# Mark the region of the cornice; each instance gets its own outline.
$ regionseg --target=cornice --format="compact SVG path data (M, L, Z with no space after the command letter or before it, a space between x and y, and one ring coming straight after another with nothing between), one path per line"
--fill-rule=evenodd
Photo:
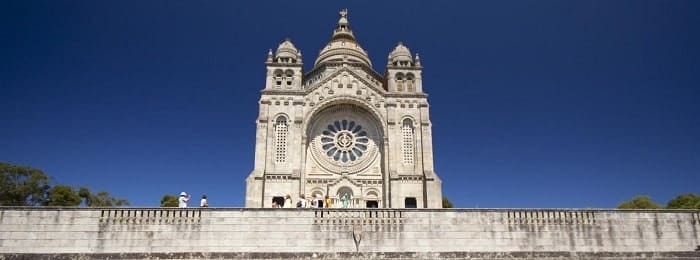
M303 63L283 63L269 62L265 62L266 66L271 67L302 67L303 69Z
M304 96L309 92L307 92L303 90L282 90L268 89L264 89L259 92L264 95L280 95L299 96Z
M422 66L403 67L399 66L389 65L387 65L386 69L389 70L389 69L396 70L409 70L418 71L422 70Z
M390 98L427 98L428 96L428 94L424 93L388 93L383 97Z

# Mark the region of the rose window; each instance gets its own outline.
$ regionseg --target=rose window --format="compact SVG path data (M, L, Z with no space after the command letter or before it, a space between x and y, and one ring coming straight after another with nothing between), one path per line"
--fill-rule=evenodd
M321 143L321 147L326 155L335 161L344 163L353 162L357 160L367 153L369 141L366 131L363 130L362 126L354 121L340 120L328 125L322 132L320 141Z

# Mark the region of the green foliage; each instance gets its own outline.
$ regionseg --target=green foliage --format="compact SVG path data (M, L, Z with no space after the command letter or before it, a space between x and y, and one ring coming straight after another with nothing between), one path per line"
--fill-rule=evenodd
M696 194L692 193L685 193L687 194L682 194L674 198L668 202L666 208L669 209L700 209L700 196Z
M660 205L652 201L650 197L645 195L638 195L629 200L630 201L625 201L619 204L617 208L622 209L658 209L662 208Z
M442 199L442 207L445 208L453 208L453 204L452 203L447 197L443 196Z
M106 207L123 206L130 205L128 201L124 199L120 199L112 197L108 192L104 191L101 191L96 194L93 194L92 201L92 203L87 206L92 207Z
M63 185L56 185L51 188L48 192L48 199L45 205L50 206L78 206L81 202L81 198L76 190L69 186Z
M124 199L120 199L112 197L109 193L105 191L101 191L95 194L90 192L88 188L84 187L81 187L78 193L81 198L85 199L85 205L89 207L107 207L124 206L129 205L128 201Z
M78 193L81 198L85 198L86 199L90 197L90 192L88 188L84 187L80 187L80 188ZM87 202L86 203L87 205Z
M161 200L161 207L178 207L178 202L179 204L178 197L176 196L167 194L163 196Z
M78 190L66 185L57 185L52 187L48 184L50 177L40 170L24 166L19 166L6 163L0 162L0 206L77 206L81 204L82 199L85 199L85 205L92 207L108 207L128 205L128 201L110 196L108 192L102 191L95 194L91 194L88 188L82 187Z
M0 162L0 206L36 206L46 203L47 197L47 192L51 186L48 185L49 177L40 170L29 167L13 165Z

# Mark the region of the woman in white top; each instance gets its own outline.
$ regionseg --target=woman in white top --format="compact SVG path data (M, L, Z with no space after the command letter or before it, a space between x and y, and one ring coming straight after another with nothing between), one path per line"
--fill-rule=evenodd
M283 207L286 208L291 208L293 207L293 203L290 195L288 193L285 197L285 199Z
M200 207L208 207L207 196L205 195L203 195L201 200L200 203Z

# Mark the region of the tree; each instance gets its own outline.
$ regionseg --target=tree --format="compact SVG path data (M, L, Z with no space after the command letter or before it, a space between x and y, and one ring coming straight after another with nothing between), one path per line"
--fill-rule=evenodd
M178 197L173 195L167 194L163 196L161 200L161 207L178 207L179 201L178 202Z
M0 206L34 206L46 203L46 196L50 186L48 185L49 177L40 170L30 167L13 165L6 163L0 162Z
M124 199L120 199L112 197L108 192L105 191L101 191L96 194L93 194L92 199L92 201L90 205L87 206L92 207L106 207L123 206L130 205L128 201Z
M81 198L76 190L69 186L63 185L57 185L53 187L48 191L48 198L45 205L50 206L78 206L81 202Z
M88 188L84 187L81 187L78 193L80 197L85 200L85 205L89 207L106 207L125 206L130 204L127 200L112 197L109 193L105 191L101 191L95 194L90 192Z
M682 194L674 198L668 202L666 208L669 209L700 209L700 196L696 194L692 193L685 193L687 194Z
M453 204L452 203L447 197L443 196L442 199L442 207L445 208L453 208Z
M638 196L634 196L631 200L620 203L617 208L620 209L658 209L662 208L660 205L652 201L650 197L646 195L636 195Z

